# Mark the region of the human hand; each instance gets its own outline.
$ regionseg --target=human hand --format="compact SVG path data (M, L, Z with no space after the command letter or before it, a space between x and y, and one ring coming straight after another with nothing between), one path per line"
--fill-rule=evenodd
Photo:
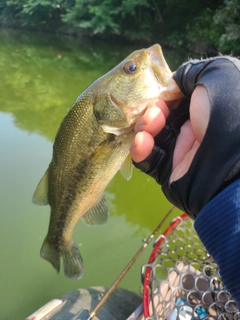
M190 61L181 66L173 76L185 98L176 106L168 105L162 101L156 101L154 106L148 109L135 126L136 137L131 148L131 153L135 166L152 177L162 186L162 190L168 200L194 218L203 207L224 188L240 175L240 89L240 63L238 59L230 57L219 57L210 59Z
M232 57L222 57L187 62L176 71L174 79L185 97L182 102L174 106L158 101L150 108L146 112L135 126L136 136L131 148L131 154L136 167L153 177L162 187L162 191L170 202L190 215L195 221L194 226L202 242L219 267L224 285L240 307L239 272L239 246L240 234L239 230L240 202L239 198L240 186L240 60Z
M209 119L210 109L210 104L206 88L202 85L198 85L192 94L189 108L190 114L190 119L185 122L180 129L180 132L176 140L176 143L173 155L172 170L169 180L170 183L179 179L187 172L199 146L201 143L205 133ZM170 113L169 106L173 109L173 101L168 104L161 100L157 100L154 106L149 108L136 124L134 129L136 133L134 141L131 147L130 153L135 163L141 162L142 161L149 156L154 146L154 138L164 127L166 123L166 119ZM174 108L176 108L176 102L174 102Z

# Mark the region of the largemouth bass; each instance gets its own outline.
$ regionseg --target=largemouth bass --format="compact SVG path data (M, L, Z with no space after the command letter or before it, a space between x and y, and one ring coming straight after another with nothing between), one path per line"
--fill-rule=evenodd
M136 51L131 54L112 70L92 83L78 98L62 122L57 133L53 147L53 154L51 162L45 174L39 183L33 197L33 203L41 205L49 204L51 208L51 213L48 233L41 249L41 257L50 262L59 273L60 267L60 261L62 257L65 276L74 279L82 278L83 271L83 261L79 250L72 238L73 229L80 218L88 225L97 225L106 224L108 217L108 208L103 193L108 184L119 169L127 180L131 177L132 165L129 150L134 137L133 127L139 117L155 99L172 100L179 98L181 94L172 78L172 74L163 56L160 45L156 44L149 48Z

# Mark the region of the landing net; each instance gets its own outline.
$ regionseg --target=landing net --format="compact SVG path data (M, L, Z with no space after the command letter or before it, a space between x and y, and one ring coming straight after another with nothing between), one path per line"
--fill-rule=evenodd
M225 288L219 273L218 267L201 242L193 227L193 222L185 213L183 215L173 220L167 230L155 241L154 248L147 264L143 266L143 296L144 314L145 320L206 320L235 320L240 319L240 313L235 302L232 298L230 294Z

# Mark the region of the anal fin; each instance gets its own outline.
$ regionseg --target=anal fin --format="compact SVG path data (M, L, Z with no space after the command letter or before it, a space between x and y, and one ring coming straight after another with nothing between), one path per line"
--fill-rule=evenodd
M104 195L100 198L102 199L94 206L83 216L82 217L83 222L89 226L100 225L106 224L108 219L108 209L106 201Z

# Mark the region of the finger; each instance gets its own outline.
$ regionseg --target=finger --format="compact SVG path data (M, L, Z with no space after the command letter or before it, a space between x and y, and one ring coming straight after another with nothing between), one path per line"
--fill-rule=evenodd
M130 154L132 158L135 162L140 162L144 160L151 152L154 146L154 140L152 136L152 135L147 132L138 132L135 137L130 149Z
M202 85L198 85L194 91L191 98L190 109L190 117L191 123L195 137L198 142L201 143L206 131L210 116L210 104L208 94L206 88Z
M191 150L196 139L190 122L188 119L183 125L180 129L180 132L177 138L173 156L173 162L172 169L174 170L177 165L182 161L187 153Z
M155 106L154 105L161 109L161 110L163 113L165 117L166 118L167 118L170 112L169 109L169 103L170 105L174 102L170 101L168 101L166 102L160 99L159 100L155 100L153 105L151 106Z
M169 184L170 183L179 179L185 174L186 174L199 147L205 134L207 126L209 121L210 113L210 104L206 88L202 85L198 85L194 91L191 98L190 109L190 121L186 121L182 127L178 136L175 147L173 157L173 170L169 180Z
M166 102L167 106L169 110L173 110L177 108L179 106L182 101L182 99L175 99L177 100L167 101Z
M173 170L169 180L169 184L170 184L174 181L178 180L179 179L185 174L187 173L195 155L200 145L198 141L195 140L195 141L191 149L185 155L183 159Z
M158 106L153 106L148 109L136 124L134 129L136 133L139 132L143 131L147 132L153 136L154 136L160 132L165 125L166 121L166 116L167 110L162 111Z

